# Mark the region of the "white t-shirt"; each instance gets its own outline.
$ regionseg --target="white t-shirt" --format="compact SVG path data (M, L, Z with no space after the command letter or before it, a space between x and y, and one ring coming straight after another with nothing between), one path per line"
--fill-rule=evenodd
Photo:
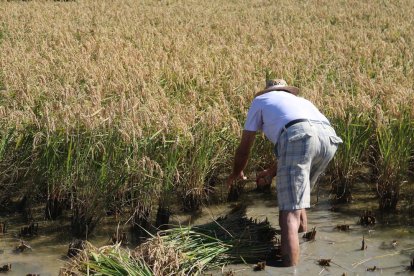
M262 130L266 136L272 143L276 144L279 138L281 131L286 124L297 119L306 119L322 121L329 123L328 119L309 101L303 98L299 97L287 92L279 91L272 91L259 96L254 99L249 109L244 129L250 131L257 131Z

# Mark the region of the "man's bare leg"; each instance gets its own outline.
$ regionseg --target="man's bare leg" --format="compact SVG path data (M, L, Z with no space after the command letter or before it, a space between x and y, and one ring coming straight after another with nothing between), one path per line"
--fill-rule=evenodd
M302 232L306 232L307 230L307 216L306 209L301 209L300 220L300 224L298 232L300 233Z
M281 229L281 250L283 261L283 266L293 266L299 264L299 252L300 254L299 246L299 242L298 233L301 217L302 209L298 210L288 211L279 211L279 222Z

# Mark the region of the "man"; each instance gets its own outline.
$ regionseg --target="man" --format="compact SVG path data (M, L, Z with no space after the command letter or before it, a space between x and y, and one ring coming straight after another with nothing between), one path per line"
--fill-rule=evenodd
M316 181L333 157L341 140L337 135L327 119L310 101L297 96L300 89L290 86L282 79L266 81L266 89L257 93L248 112L247 118L239 146L236 150L233 171L226 181L230 188L237 179L245 179L243 170L246 166L255 137L256 131L263 131L265 135L275 146L276 161L270 168L258 174L258 178L276 176L278 204L279 208L279 222L281 229L281 247L283 262L285 266L297 265L299 261L299 237L298 232L303 232L307 230L307 218L305 208L310 208L310 193Z

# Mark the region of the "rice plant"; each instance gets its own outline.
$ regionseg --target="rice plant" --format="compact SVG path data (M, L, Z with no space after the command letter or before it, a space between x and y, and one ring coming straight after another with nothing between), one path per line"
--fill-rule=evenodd
M150 276L154 275L151 270L143 261L130 258L127 253L117 248L107 248L110 249L106 252L99 252L99 254L93 253L91 259L87 264L86 273L88 275L91 273L95 275L107 275L122 276L126 275L135 276Z
M159 154L165 158L162 160L163 174L163 180L159 199L155 225L159 229L166 229L168 226L171 213L170 209L175 199L170 196L177 188L182 176L180 175L179 166L182 161L181 149L180 147L179 138L178 137L173 140L165 140L162 145L161 150L163 153Z
M185 160L181 164L182 178L180 187L177 189L182 200L184 210L189 211L195 211L199 209L205 200L207 194L206 187L207 189L206 180L209 175L216 170L221 170L223 165L228 162L224 156L227 148L227 144L223 142L219 135L221 131L213 132L200 123L196 127L195 135L193 137L194 140L188 146L184 148ZM205 128L198 131L196 130L199 128Z
M387 211L392 211L396 209L400 196L401 187L408 179L409 164L411 157L412 148L414 143L413 121L408 113L402 109L400 118L396 119L390 119L389 121L377 126L376 147L378 157L375 164L378 172L376 180L376 189L379 200L379 209Z
M119 244L112 246L107 246L97 249L87 242L86 250L81 252L69 265L60 271L59 275L63 276L70 275L91 275L89 274L98 275L126 275L149 276L154 275L151 269L147 266L145 262L139 259L131 258L131 254L128 249L124 249Z
M352 199L352 193L353 187L358 178L361 173L361 169L367 159L370 148L369 145L370 137L372 134L371 120L368 114L361 113L357 114L355 110L348 110L344 118L337 119L333 121L333 124L338 136L343 140L343 144L340 144L331 166L332 186L332 192L334 196L334 201L340 203L350 202ZM366 161L365 166L367 167Z
M105 246L98 249L89 244L84 251L68 263L62 271L61 275L72 275L69 273L76 273L80 275L87 275L93 273L100 275L200 275L210 269L218 269L229 263L239 263L247 261L255 262L266 258L274 245L275 231L270 225L268 221L259 221L247 218L243 216L245 210L241 209L228 217L220 218L213 223L196 227L176 227L159 232L137 247L131 252L127 249L121 248L119 244L112 246Z
M361 148L375 146L377 140L390 140L380 129L366 142L368 124L366 118L378 104L391 120L399 120L399 106L414 106L413 79L413 29L410 24L414 2L364 1L327 2L322 5L305 1L257 2L212 0L208 4L186 0L177 3L127 0L74 2L26 1L23 6L19 1L3 1L0 6L0 157L0 203L11 210L19 200L27 206L43 204L45 217L52 219L67 211L73 214L73 225L83 216L87 217L76 232L84 238L91 217L98 222L108 211L122 212L131 216L139 205L144 205L152 212L156 204L173 201L168 195L178 195L184 208L188 210L199 209L230 168L230 162L249 106L255 92L263 88L264 77L280 77L301 88L302 96L312 101L331 118L347 141L338 151L335 166L335 196L347 200L356 175L355 170L364 158ZM259 139L246 174L263 167L272 157L271 147ZM378 161L379 168L388 162ZM414 116L411 109L407 121Z

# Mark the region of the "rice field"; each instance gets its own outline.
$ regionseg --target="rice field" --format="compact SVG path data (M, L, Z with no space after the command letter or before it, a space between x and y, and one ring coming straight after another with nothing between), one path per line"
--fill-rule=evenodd
M414 2L407 0L334 1L266 0L196 1L192 0L172 1L84 1L0 1L0 205L7 213L18 209L31 221L35 206L43 206L44 216L49 219L67 216L74 236L83 237L92 232L107 213L119 213L132 217L134 222L142 225L151 224L151 218L157 206L166 209L176 201L189 211L196 210L211 200L231 169L231 163L249 105L255 93L263 87L267 75L283 78L290 84L300 88L302 96L314 102L329 118L345 142L328 171L334 201L348 202L352 201L352 189L363 175L372 186L372 193L378 196L378 209L395 210L401 198L407 200L412 211L414 186L406 184L414 168L414 34L412 13ZM246 172L250 176L269 163L272 157L271 146L260 134Z

